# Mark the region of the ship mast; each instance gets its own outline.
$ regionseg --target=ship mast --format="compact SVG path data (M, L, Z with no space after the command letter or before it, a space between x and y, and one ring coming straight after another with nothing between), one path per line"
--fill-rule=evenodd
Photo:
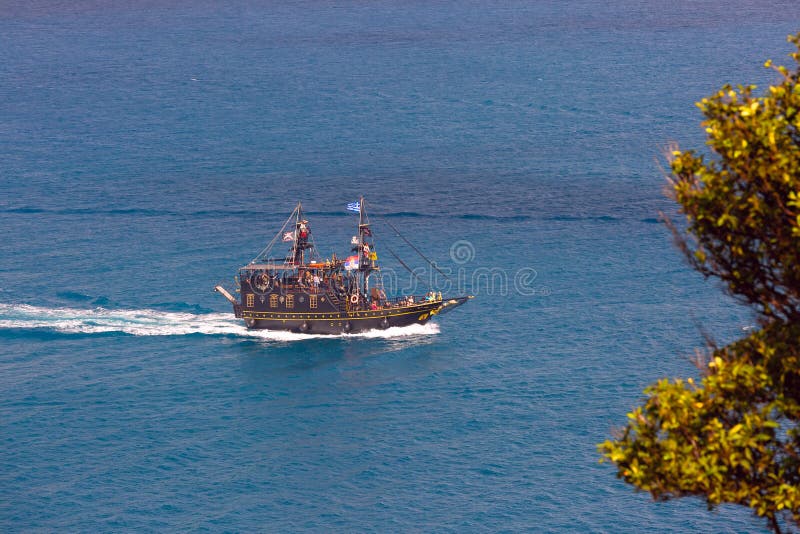
M306 265L306 250L310 250L309 258L312 262L316 256L316 250L308 221L303 218L302 206L299 201L294 213L295 217L295 225L293 241L293 245L291 251L291 263L299 268Z
M302 250L298 250L299 244L299 223L301 219L301 214L302 206L299 200L297 206L295 210L295 220L294 231L293 233L294 237L292 251L292 259L293 263L297 264L298 255L300 256L302 265Z
M361 275L356 277L357 291L360 295L362 292L362 284L366 289L366 275L363 274L362 264L363 260L363 252L364 240L363 231L364 209L364 200L363 196L359 196L359 215L358 238L358 263L359 267L358 269Z
M361 197L359 203L360 208L359 211L359 238L360 248L359 269L363 274L363 280L364 292L369 299L370 286L369 285L369 277L375 272L380 270L375 265L373 258L375 257L375 241L368 215L366 213L364 198ZM365 237L373 237L371 242L366 242ZM382 280L378 280L378 287L382 288Z

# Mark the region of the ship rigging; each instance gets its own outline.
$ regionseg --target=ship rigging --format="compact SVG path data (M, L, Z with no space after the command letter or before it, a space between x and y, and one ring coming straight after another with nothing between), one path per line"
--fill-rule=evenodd
M430 290L424 295L403 295L388 297L384 290L374 236L363 197L357 202L348 204L347 209L359 213L357 234L352 237L350 255L339 259L335 254L323 260L319 255L313 239L310 222L304 217L300 202L270 243L250 262L239 269L236 278L240 299L236 298L220 284L214 288L232 304L235 317L243 319L248 329L263 329L322 334L354 333L369 330L426 323L435 316L449 311L471 299L470 295L444 298L441 292ZM288 243L289 249L285 256L276 258L270 255L278 243ZM414 273L392 250L387 248L403 267ZM427 261L441 273L437 266L406 240ZM397 229L389 223L390 227L404 240Z

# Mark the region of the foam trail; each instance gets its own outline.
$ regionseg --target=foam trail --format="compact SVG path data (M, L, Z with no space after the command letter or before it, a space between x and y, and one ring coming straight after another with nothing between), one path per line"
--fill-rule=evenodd
M22 304L0 304L0 329L44 329L67 333L98 333L119 332L136 336L176 336L193 334L242 336L278 341L289 341L307 339L336 337L359 338L390 338L436 334L440 331L438 326L431 323L398 328L337 336L330 336L259 330L247 330L241 322L228 313L195 314L182 312L168 312L150 309L128 310L65 308L48 308Z

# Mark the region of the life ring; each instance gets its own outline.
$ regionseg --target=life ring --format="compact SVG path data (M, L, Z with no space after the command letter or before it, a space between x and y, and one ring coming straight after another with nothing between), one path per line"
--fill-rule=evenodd
M359 296L356 294L355 294L351 296L350 301L353 304L357 304L359 300Z

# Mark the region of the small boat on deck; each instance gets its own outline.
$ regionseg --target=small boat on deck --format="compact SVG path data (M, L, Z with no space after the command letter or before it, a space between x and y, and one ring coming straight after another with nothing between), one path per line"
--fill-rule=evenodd
M236 277L239 300L220 284L214 288L233 305L235 317L243 319L247 328L322 334L356 333L371 330L422 324L465 303L471 296L444 297L441 292L430 291L423 295L403 295L388 297L384 291L373 232L363 198L348 205L347 209L359 213L357 235L352 237L350 254L343 259L335 257L323 259L318 255L311 232L311 225L304 217L300 202L264 251L248 264L240 268ZM269 256L278 242L288 244L289 250L285 257L275 258Z

